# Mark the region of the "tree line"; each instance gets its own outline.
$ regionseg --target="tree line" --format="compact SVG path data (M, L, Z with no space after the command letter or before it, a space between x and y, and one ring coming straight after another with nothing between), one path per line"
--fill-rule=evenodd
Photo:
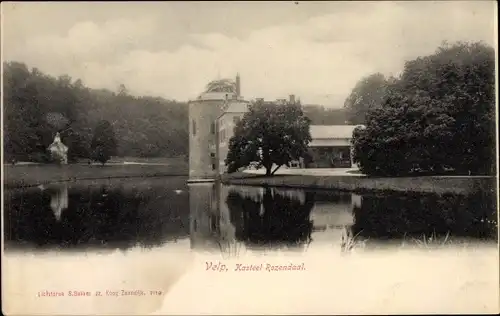
M361 79L346 100L344 106L344 117L349 124L362 125L353 132L353 159L366 175L399 176L415 173L422 174L439 174L450 172L457 174L494 174L496 158L495 143L495 50L483 43L467 43L459 42L454 44L443 43L433 54L407 61L400 76L387 78L382 74L376 73ZM229 152L225 161L230 173L255 164L266 169L266 175L271 175L281 166L301 158L308 159L308 145L311 140L309 126L315 123L306 112L307 107L289 103L285 104L257 103L249 106L249 111L237 125L234 136L230 139Z
M63 143L69 147L68 159L71 163L82 158L102 158L102 154L95 142L99 137L99 131L112 129L116 139L115 150L109 151L114 155L122 157L187 157L189 148L188 133L188 109L186 103L152 96L131 96L123 84L119 86L116 92L104 89L92 89L85 86L80 79L74 79L66 75L56 77L48 75L35 68L29 69L25 63L14 62L4 62L4 152L6 161L21 161L48 162L50 158L47 148L53 140L56 133L60 132ZM343 109L337 110L326 109L315 105L307 106L307 115L311 117L313 124L340 124L345 121Z
M458 174L495 174L496 153L495 148L495 52L493 48L482 43L469 43L459 42L452 44L443 43L433 54L417 58L406 62L402 74L398 77L385 78L382 74L375 74L362 79L346 101L345 107L349 114L358 123L366 126L355 130L353 137L354 158L363 173L370 175L404 175L412 173L440 174L446 172Z
M36 68L29 69L25 64L17 62L6 62L4 66L4 152L6 160L16 160L44 162L50 158L46 149L58 131L62 140L69 148L68 159L73 162L79 158L88 158L92 156L91 147L96 128L108 121L116 135L116 155L138 157L176 157L188 155L188 115L185 103L156 97L137 97L128 94L123 84L117 92L106 90L91 89L83 85L81 80L74 80L67 75L55 77L44 74Z

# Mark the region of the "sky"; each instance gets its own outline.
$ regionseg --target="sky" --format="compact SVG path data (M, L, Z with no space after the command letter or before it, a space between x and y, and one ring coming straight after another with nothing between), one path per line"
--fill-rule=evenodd
M294 94L301 98L302 103L322 105L335 108L342 107L345 99L360 79L375 72L396 76L402 71L405 61L433 53L443 41L482 41L496 48L496 6L494 1L444 1L360 2L342 1L304 2L283 1L279 2L38 2L2 2L3 61L19 61L54 76L67 74L76 79L80 78L88 87L116 90L123 83L132 94L157 96L184 101L195 98L205 87L209 81L220 78L234 78L237 72L241 75L242 95L248 99L261 97L271 100Z

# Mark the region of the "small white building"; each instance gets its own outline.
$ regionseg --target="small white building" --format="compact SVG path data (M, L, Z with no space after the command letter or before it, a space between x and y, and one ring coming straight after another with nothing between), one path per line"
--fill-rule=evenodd
M53 143L49 145L48 149L51 154L51 156L55 159L61 164L67 164L67 159L68 147L62 143L59 132L57 132L54 139Z
M310 168L331 168L342 167L347 168L356 167L352 155L352 146L351 142L354 130L360 125L310 125L310 131L312 140L309 145L310 149L310 153L312 160L306 163L306 166Z

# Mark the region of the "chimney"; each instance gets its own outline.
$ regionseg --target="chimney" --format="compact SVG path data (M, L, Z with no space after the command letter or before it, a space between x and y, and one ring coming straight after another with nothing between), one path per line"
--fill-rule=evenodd
M289 101L291 104L295 104L295 95L291 94L290 96L289 94Z
M240 77L239 73L237 73L236 78L236 94L239 98L241 95Z

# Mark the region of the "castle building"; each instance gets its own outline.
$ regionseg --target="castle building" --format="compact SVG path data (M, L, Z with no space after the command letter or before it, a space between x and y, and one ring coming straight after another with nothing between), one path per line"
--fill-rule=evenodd
M235 81L227 79L217 80L210 82L207 86L205 91L199 95L196 99L189 102L189 178L190 182L200 182L213 181L220 172L219 168L222 155L218 152L221 147L219 137L224 136L224 130L227 130L227 126L218 126L218 122L221 114L225 113L227 109L232 108L232 104L248 104L242 98L240 94L240 78L238 74ZM222 121L225 122L226 115Z
M228 153L229 141L234 134L234 128L238 122L248 110L249 101L245 100L241 95L241 80L238 74L235 81L228 79L216 80L209 83L204 91L196 99L189 102L189 182L210 182L215 180L218 175L226 172L225 159ZM312 140L310 144L310 153L313 160L297 166L309 168L355 167L352 158L352 151L351 140L353 131L358 126L352 125L311 125L310 129ZM294 95L290 95L288 101L293 103L296 99ZM287 99L278 99L275 103L286 103Z

